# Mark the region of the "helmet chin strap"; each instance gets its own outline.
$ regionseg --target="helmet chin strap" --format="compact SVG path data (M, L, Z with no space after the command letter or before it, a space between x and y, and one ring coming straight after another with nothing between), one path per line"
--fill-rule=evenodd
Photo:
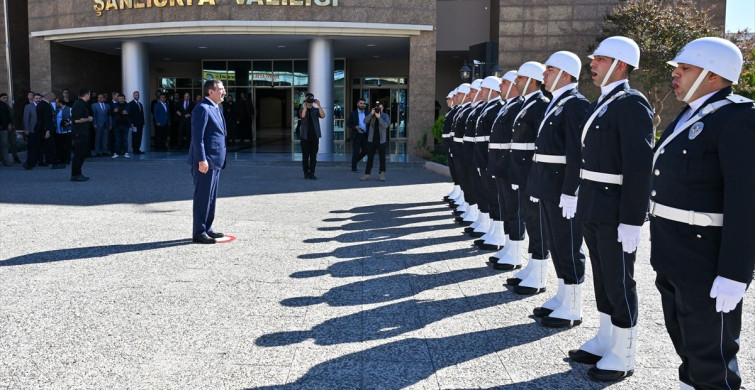
M504 100L508 99L510 92L513 86L513 83L510 82L506 92Z
M552 83L550 88L548 89L552 94L556 88L558 81L563 73L563 70L559 70L559 71L556 77Z
M693 84L685 96L682 100L683 102L688 103L691 98L698 88L700 84L701 84L705 77L709 72L707 69L703 69L702 71Z
M491 95L493 91L491 88L488 93L486 101L490 101Z
M600 85L600 87L604 87L606 85L609 78L612 73L615 69L618 62L618 59L614 59L609 69L603 79Z
M527 92L529 84L531 80L531 77L528 77L527 80L524 85L523 91L520 92L520 94L527 95Z

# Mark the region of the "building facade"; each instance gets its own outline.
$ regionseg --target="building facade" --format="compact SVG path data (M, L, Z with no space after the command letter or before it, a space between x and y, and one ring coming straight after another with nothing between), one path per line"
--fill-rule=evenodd
M12 91L17 112L23 105L27 91L58 92L67 87L74 93L83 85L99 92L120 91L130 100L133 91L141 91L143 104L151 101L156 91L201 94L201 82L208 78L220 78L237 101L243 92L252 101L256 114L251 138L293 149L297 143L295 111L308 90L319 98L326 112L321 153L344 153L350 135L344 129L344 120L353 109L356 100L363 97L371 106L380 101L391 116L395 153L416 154L426 141L437 113L437 104L445 102L445 95L459 84L459 67L469 63L481 77L497 62L505 71L529 60L544 61L554 50L570 50L585 56L588 44L596 38L602 17L621 1L617 0L376 0L367 2L351 0L50 0L5 0L2 17L5 29L0 32L9 44L0 55L0 90ZM726 8L719 0L698 0L704 8L713 6L714 21L722 26ZM145 132L143 145L149 145L150 132Z

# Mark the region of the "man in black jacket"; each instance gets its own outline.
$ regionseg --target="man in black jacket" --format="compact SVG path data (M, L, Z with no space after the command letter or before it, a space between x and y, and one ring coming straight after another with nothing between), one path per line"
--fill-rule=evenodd
M364 121L366 114L366 103L364 99L359 99L357 103L357 107L350 115L347 121L346 127L351 130L352 140L352 157L351 170L353 173L357 173L357 163L362 160L366 154L367 138L367 130Z

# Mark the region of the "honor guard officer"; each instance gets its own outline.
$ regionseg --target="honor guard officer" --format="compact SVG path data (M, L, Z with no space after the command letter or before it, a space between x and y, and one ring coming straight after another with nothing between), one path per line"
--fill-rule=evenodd
M476 176L476 171L473 164L472 155L474 139L466 134L469 118L473 116L477 108L483 103L480 91L480 85L483 79L476 79L470 85L471 90L468 99L471 95L470 103L459 112L456 122L454 132L454 139L457 145L457 152L454 159L457 166L457 174L460 176L462 189L465 194L465 199L467 203L467 210L456 218L457 222L465 226L469 226L476 221L480 214L477 195L474 184L474 176Z
M460 198L456 200L454 204L451 205L454 210L454 215L458 216L467 211L469 207L464 192L466 189L461 170L461 162L459 158L461 151L461 146L463 142L463 129L457 133L457 124L468 108L474 95L471 89L471 84L465 82L457 88L458 108L452 119L452 122L449 134L451 135L450 149L455 172L460 186Z
M733 94L731 85L738 82L743 61L741 51L732 42L719 38L700 38L687 44L669 64L675 67L671 75L674 94L677 99L688 104L664 131L654 154L650 210L651 264L657 273L656 284L661 296L666 327L677 353L682 361L679 370L680 389L739 389L741 384L736 355L739 349L743 295L752 278L755 264L755 170L755 107L752 100Z
M492 227L491 216L497 216L498 204L494 185L491 178L487 174L487 154L490 131L492 124L502 104L500 97L500 78L493 76L489 76L482 80L480 93L485 104L478 107L475 113L476 118L472 124L473 117L468 120L468 124L474 127L472 135L474 139L472 158L475 169L474 183L480 209L480 217L470 227L471 231L465 230L473 237L483 237Z
M460 195L461 191L458 180L456 176L455 168L452 162L452 156L450 152L451 142L452 142L451 129L453 121L453 117L458 110L455 97L457 94L457 90L455 89L447 95L447 103L449 110L444 117L442 134L443 146L446 152L448 161L448 165L452 180L454 185L452 191L442 199L452 204Z
M484 189L484 195L487 199L490 219L489 228L474 242L480 249L498 251L503 247L506 237L502 215L502 209L501 200L498 195L494 178L488 170L489 142L493 125L505 103L501 98L500 84L502 79L494 76L484 78L483 84L488 90L488 104L477 123L476 138L474 161L476 166L481 173L481 177ZM479 233L473 233L474 237Z
M582 65L578 55L567 51L559 51L551 55L545 63L544 84L553 97L539 126L532 166L527 183L528 194L540 200L542 215L541 223L545 229L549 247L558 281L558 292L534 311L534 316L542 318L541 324L550 327L563 327L581 324L582 302L582 284L584 280L585 258L581 248L583 242L580 224L573 221L576 212L581 152L581 123L589 103L577 90L577 82Z
M632 374L635 366L635 353L637 337L637 299L636 284L633 278L636 252L640 236L640 230L647 213L653 141L653 110L642 94L630 88L627 80L631 71L639 66L640 51L636 43L627 37L611 37L602 41L591 57L590 69L594 83L601 87L601 97L589 106L581 132L582 159L581 180L577 208L585 242L590 254L597 308L600 314L600 327L596 336L577 349L569 351L570 358L577 362L596 365L588 370L588 376L597 381L615 381Z
M530 258L524 275L514 288L514 292L521 295L529 295L544 292L546 287L547 261L549 254L546 236L541 226L540 216L541 212L538 200L527 196L527 181L532 163L538 129L550 100L540 91L546 66L537 62L526 62L518 69L516 81L518 88L524 99L521 110L515 116L512 127L512 133L509 172L511 187L515 192L515 198L504 200L518 205L516 213L519 219L524 218L526 231L529 238L529 246L528 251ZM521 254L522 240L514 241L513 255L521 262Z
M519 110L523 101L515 84L517 72L513 70L504 74L500 86L505 103L498 113L491 130L490 141L488 145L488 164L487 173L493 177L496 184L497 196L499 200L499 209L506 234L502 249L489 258L495 269L508 270L516 269L514 264L521 265L521 249L517 252L514 259L512 240L524 240L524 224L516 214L517 210L516 205L506 201L506 199L515 199L516 193L511 188L508 171L510 156L511 131L514 119ZM508 263L498 263L499 260L508 256Z

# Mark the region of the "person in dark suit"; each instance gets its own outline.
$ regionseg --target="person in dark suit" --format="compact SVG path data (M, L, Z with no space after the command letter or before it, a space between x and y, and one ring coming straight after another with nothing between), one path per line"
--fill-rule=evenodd
M535 144L536 150L527 183L528 194L540 200L542 215L542 225L546 232L558 282L558 289L555 295L533 311L536 317L542 318L541 325L552 327L566 327L582 324L582 287L585 271L585 257L581 249L583 241L580 224L573 221L576 211L579 182L581 125L589 102L577 89L577 82L582 65L578 55L565 51L560 51L552 54L545 63L544 86L552 93L553 97L540 124Z
M298 116L300 123L299 130L302 155L302 165L305 179L309 179L316 180L315 172L319 147L319 139L321 138L320 119L325 118L325 113L320 103L319 99L315 99L313 93L306 93L304 103L299 110Z
M444 117L442 133L442 147L447 156L447 161L453 185L452 190L442 199L450 204L449 205L453 207L454 203L462 197L461 190L453 161L453 157L450 150L452 139L451 130L453 123L454 117L458 111L460 106L458 103L460 97L464 95L459 91L459 86L447 95L447 99L449 110Z
M226 122L227 130L228 133L227 140L230 144L235 144L237 136L236 131L238 122L236 118L237 116L238 105L234 102L233 95L230 94L226 96L226 100L222 103L224 117Z
M192 120L191 115L196 104L191 99L190 92L184 93L183 101L178 103L176 115L177 115L179 122L177 144L179 148L183 148L191 142L192 128L191 130Z
M352 142L352 156L351 169L353 173L357 173L357 163L362 160L366 154L367 140L367 135L366 124L364 123L366 104L365 99L359 99L357 103L357 107L350 115L345 126L351 130Z
M653 110L646 98L639 92L629 87L628 78L631 71L639 65L640 51L636 43L627 37L611 37L602 41L591 57L590 69L594 83L601 88L601 97L590 105L581 128L582 163L580 173L581 178L577 208L585 243L589 250L597 308L601 318L598 334L576 350L569 350L569 357L576 362L596 365L588 370L588 376L595 381L615 381L634 374L637 336L638 301L634 271L634 266L641 228L647 215L653 140Z
M52 136L55 131L54 110L53 105L56 97L54 93L47 93L41 101L36 105L36 116L37 120L35 125L36 147L28 152L29 154L25 168L28 170L33 169L40 159L40 154L44 153L46 157L50 162L55 160L54 151L52 145ZM49 164L40 162L39 166L46 166Z
M157 151L164 151L168 149L167 143L168 141L168 133L171 120L171 114L170 109L166 101L166 94L161 93L159 97L158 102L153 105L152 111L155 128L155 147Z
M226 127L222 112L218 105L221 103L226 93L222 82L218 80L206 80L203 86L203 91L205 98L196 105L191 113L191 125L192 133L188 156L195 187L193 201L193 242L204 244L214 244L217 238L224 237L223 233L215 232L212 227L214 219L220 171L225 166L226 150Z
M95 156L104 156L112 154L108 149L108 139L111 130L109 112L110 105L105 102L105 95L100 93L97 97L97 102L91 105L91 110L93 118L93 122L92 123L95 130L95 145L94 150Z
M462 225L468 226L475 222L480 215L479 210L477 193L474 187L474 180L473 175L474 167L472 158L473 142L475 141L466 134L467 128L467 124L470 123L470 118L475 118L477 109L483 105L485 105L479 92L482 79L475 79L470 85L470 91L465 99L469 102L462 107L456 117L453 130L454 134L454 161L458 173L461 179L461 187L464 192L464 196L465 204L455 211L465 210L454 219Z
M135 91L133 94L133 100L128 105L127 110L129 114L129 123L130 127L135 128L136 132L131 131L133 155L142 154L141 147L143 132L143 128L145 123L144 108L143 104L139 101L140 95L139 91Z
M739 389L742 382L737 362L743 308L742 299L752 279L755 266L755 169L755 153L755 106L752 100L732 93L732 85L739 80L743 59L739 48L728 40L708 37L695 40L687 44L669 64L675 67L671 74L674 94L678 100L688 104L666 128L655 148L650 204L651 264L657 273L656 285L660 293L666 328L681 361L679 371L680 389Z
M549 102L540 89L542 83L545 66L540 63L532 61L521 65L517 72L516 84L524 100L520 109L513 121L509 169L509 179L511 184L513 199L507 198L503 202L519 205L513 211L519 220L517 224L521 226L522 217L529 240L529 261L523 273L524 277L514 286L514 293L528 295L544 292L546 287L549 252L547 235L542 226L542 207L537 198L528 195L528 185L527 181L531 168L539 127ZM522 235L517 235L517 240L511 242L513 258L521 261Z

